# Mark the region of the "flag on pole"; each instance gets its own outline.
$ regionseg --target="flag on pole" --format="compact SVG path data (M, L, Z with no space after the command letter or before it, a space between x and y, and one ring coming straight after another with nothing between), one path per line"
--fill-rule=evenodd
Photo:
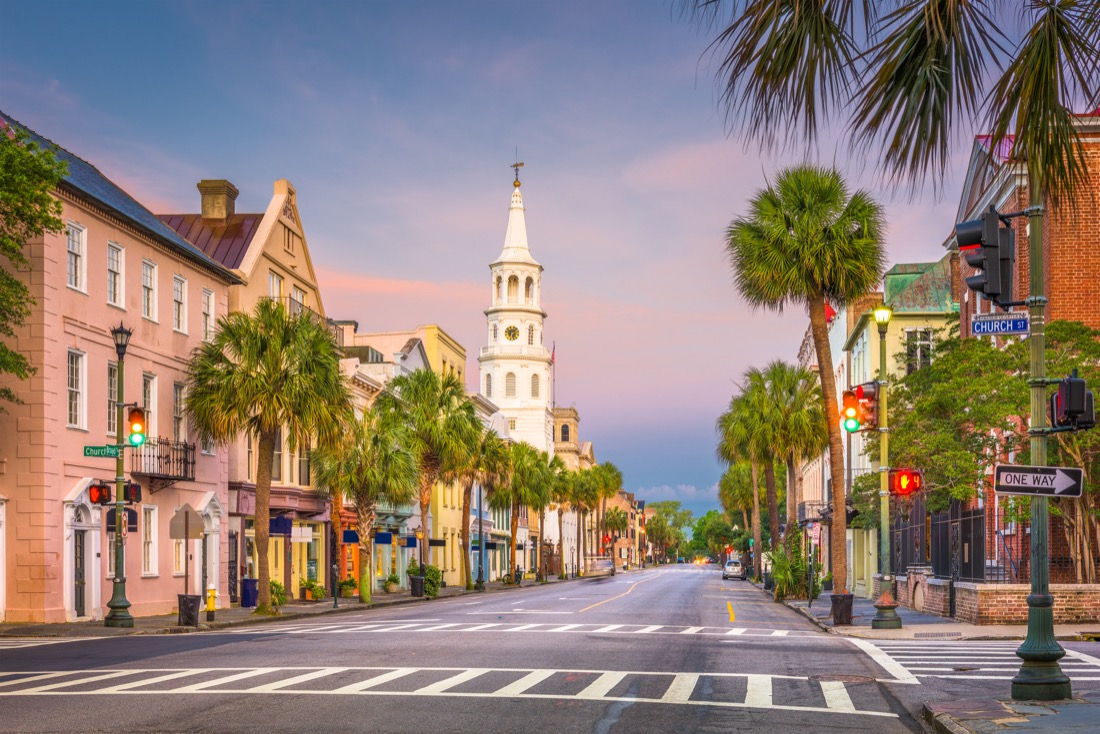
M552 343L551 363L553 364L555 363L556 347L556 341Z

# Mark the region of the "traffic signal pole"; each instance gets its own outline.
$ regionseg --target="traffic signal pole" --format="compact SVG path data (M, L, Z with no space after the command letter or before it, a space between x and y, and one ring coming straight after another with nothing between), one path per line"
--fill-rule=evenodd
M887 398L887 361L886 338L889 316L887 310L885 320L878 322L879 334L879 381L877 393L878 417L878 424L880 443L880 513L879 546L881 585L881 593L879 598L874 604L876 614L871 623L872 629L900 629L903 623L896 610L898 605L892 593L893 579L891 572L890 545L889 500L889 460Z
M1011 685L1011 697L1016 700L1060 700L1072 697L1071 682L1057 663L1066 653L1054 638L1053 597L1049 588L1049 529L1048 502L1046 496L1033 496L1031 500L1031 543L1030 548L1031 592L1027 598L1028 610L1027 636L1016 652L1023 662ZM1047 466L1046 389L1049 383L1045 374L1045 308L1047 301L1045 294L1043 252L1043 206L1033 204L1024 212L1029 218L1029 296L1025 302L1030 312L1030 402L1031 422L1030 435L1031 465ZM1039 201L1033 177L1029 187L1033 201Z
M130 628L134 626L134 619L128 610L131 605L126 596L125 584L124 551L125 533L127 525L125 502L124 449L125 444L123 435L125 398L124 393L124 359L126 345L115 345L118 354L116 394L116 444L117 450L115 488L115 555L112 599L106 604L110 610L103 621L106 627Z

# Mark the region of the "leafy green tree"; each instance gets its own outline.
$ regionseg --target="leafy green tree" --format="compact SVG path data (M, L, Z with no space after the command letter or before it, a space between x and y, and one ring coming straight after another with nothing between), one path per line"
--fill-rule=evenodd
M775 434L778 458L785 462L787 482L786 497L787 529L793 529L797 523L797 504L801 497L800 488L797 483L802 477L795 467L800 467L803 457L820 455L827 447L828 433L818 377L805 368L776 359L762 371L769 399L773 405L777 424Z
M522 506L537 508L545 506L550 490L550 477L548 464L544 459L544 454L525 442L518 442L510 445L511 467L507 480L492 493L490 503L492 507L510 510L510 568L514 570L518 568L516 562L519 516Z
M479 485L491 496L497 489L508 481L511 467L511 459L508 445L491 427L479 425L478 431L470 433L473 442L465 453L465 463L458 469L458 477L463 486L463 516L460 530L463 550L462 569L464 582L468 591L474 588L473 576L470 561L471 536L470 529L470 519L474 486Z
M546 527L545 512L548 507L559 502L559 490L566 467L560 456L550 456L545 452L540 452L540 458L546 466L546 487L545 502L538 508L540 533L541 535L538 556L539 565L536 578L541 581L545 581L546 564L548 559L545 553L546 541ZM558 537L562 539L561 514L559 504L559 530Z
M557 465L552 465L553 479L551 486L551 502L557 505L557 514L560 564L559 573L559 579L567 579L566 566L564 528L564 513L571 508L573 493L573 484L576 478L576 472L570 471L565 468L559 457L555 457L558 461Z
M729 409L718 418L716 426L718 434L718 442L716 452L719 459L732 466L740 462L747 462L750 468L751 532L756 552L763 547L762 540L759 482L759 467L766 459L761 456L761 443L754 427L755 414L748 400L743 393L731 398ZM760 563L754 563L754 575L759 579Z
M0 338L14 339L16 329L23 326L34 302L27 285L14 273L29 268L29 262L24 252L26 244L48 233L60 233L63 229L61 202L51 195L68 170L65 162L59 161L51 150L39 147L23 130L9 125L0 117L0 255L8 262L7 266L0 264ZM20 380L26 380L34 371L26 357L0 340L0 375L13 375ZM5 412L3 401L19 403L18 394L9 386L0 386L0 413Z
M597 525L598 531L601 527L605 533L608 529L606 525L607 500L613 498L622 487L623 478L620 470L612 462L605 462L595 467L594 477L600 505L599 509L600 515Z
M604 513L604 528L606 532L613 534L613 541L610 548L613 548L618 539L624 535L628 527L629 519L626 512L618 507L611 507Z
M270 490L276 443L284 432L291 451L308 442L319 451L339 440L351 415L349 391L340 369L336 343L323 322L307 310L292 315L278 300L260 300L252 314L234 312L220 318L213 338L195 349L188 364L185 413L202 438L225 444L246 433L257 440L257 460L255 526L258 578L258 614L270 613L269 524L270 516Z
M666 554L670 551L678 551L686 542L685 530L693 526L694 520L692 512L682 507L682 502L673 500L664 500L647 504L647 509L655 510L655 517L647 522L647 532L651 531L651 524L654 520L658 520L658 527L663 524L668 531L663 533L665 540L663 547Z
M416 496L418 474L415 456L409 448L404 425L375 410L368 410L357 420L350 421L345 431L335 443L318 448L312 455L315 482L319 489L334 500L334 532L340 532L336 519L342 497L350 499L356 508L359 539L359 599L370 603L373 584L372 563L373 542L372 531L378 506L399 507L413 503Z
M576 560L578 573L583 575L584 567L583 559L587 557L586 542L588 534L586 530L588 513L598 505L599 491L594 468L577 470L571 484L570 504L577 514L577 529Z
M419 470L418 501L422 526L425 530L425 543L430 536L428 520L432 491L438 481L457 479L469 463L469 453L477 444L476 437L481 425L476 416L474 405L466 395L464 387L455 374L442 376L427 368L395 377L376 398L378 410L392 414L407 427L409 445L417 458Z
M772 391L767 374L756 368L749 368L744 375L742 396L753 416L750 426L754 451L763 470L771 541L773 548L780 536L780 518L776 480L775 461L784 450L781 429L782 414L777 400Z
M752 526L748 515L753 511L753 490L751 468L747 461L741 460L730 463L720 479L718 487L719 501L728 518L732 523L734 512L740 512L742 519L742 528L747 532L751 532Z
M751 199L748 215L735 219L728 229L728 248L738 289L750 306L779 311L790 305L807 308L817 359L828 432L834 520L831 526L831 564L837 593L847 593L845 496L838 402L824 304L849 304L873 290L881 279L884 267L882 208L863 190L850 195L839 171L803 165L781 171L773 184L760 191Z

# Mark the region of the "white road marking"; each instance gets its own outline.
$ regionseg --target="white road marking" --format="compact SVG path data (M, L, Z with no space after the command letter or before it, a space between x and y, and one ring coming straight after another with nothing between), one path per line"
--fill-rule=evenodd
M445 623L443 624L435 625L420 629L419 632L433 631L457 626L460 624L458 623Z
M419 626L420 623L410 623L408 624L402 624L385 627L377 628L370 631L374 632L386 632L398 630L407 629Z
M502 626L498 623L487 623L485 624L476 625L472 627L461 630L463 631L477 631L494 627Z
M549 669L542 670L534 670L521 678L495 691L493 695L497 696L506 697L518 696L539 683L553 675L556 671Z
M688 702L696 686L700 674L690 673L677 673L673 681L669 686L661 700L664 702L675 703L681 703Z
M600 633L609 632L618 629L624 626L620 624L610 624L592 631L595 633Z
M338 667L331 668L323 668L319 670L302 674L273 683L261 685L246 690L247 693L265 693L274 691L294 685L345 671L348 668Z
M782 630L781 629L772 631L771 636L779 636L781 637L788 636L789 632L788 630Z
M173 689L174 692L196 692L203 691L211 687L244 679L250 677L277 672L278 668L257 668L240 672L230 675L194 684L177 689Z
M59 672L53 672L34 674L30 674L21 678L16 678L4 681L0 681L0 686L4 686L22 683L34 682L40 680L45 680L70 674L68 671L61 671Z
M515 632L522 631L542 626L541 622L528 624L520 625L516 627L503 630L503 631L508 632Z
M871 643L860 638L848 637L848 641L865 652L875 662L895 678L897 683L920 684L919 680L902 665L896 661L888 654Z
M24 648L29 647L47 645L51 645L85 640L90 638L5 638L0 640L0 650Z
M634 633L649 633L661 629L665 625L651 625L638 630L635 630Z
M378 675L356 683L350 684L334 690L332 693L340 694L364 692L374 687L405 676L417 671L417 668L398 668L389 672Z
M416 694L423 694L442 693L459 684L473 679L487 672L490 669L478 668L472 668L460 672L450 677L423 687L413 692Z
M67 681L57 682L29 689L23 689L18 692L21 694L42 693L69 686L78 685L83 685L87 683L130 675L132 671L127 670L104 673L77 680L76 679Z
M550 632L565 632L576 628L582 626L579 624L568 624L547 630Z
M134 688L143 687L171 680L195 675L200 673L209 672L210 669L188 669L190 670L178 671L154 677L122 684L97 690L101 693L116 693L129 690Z
M747 630L744 628L732 628L725 634L730 635L743 635Z
M575 696L578 698L585 699L602 699L628 674L624 672L605 672Z
M772 676L751 674L746 676L747 688L745 701L746 705L758 708L772 708L773 704L772 695Z
M706 628L702 627L688 627L680 632L679 634L696 634Z
M847 713L853 713L856 711L844 683L839 681L819 681L827 707L832 710Z
M1089 663L1099 668L1100 668L1100 659L1078 651L1067 649L1066 650L1067 655Z

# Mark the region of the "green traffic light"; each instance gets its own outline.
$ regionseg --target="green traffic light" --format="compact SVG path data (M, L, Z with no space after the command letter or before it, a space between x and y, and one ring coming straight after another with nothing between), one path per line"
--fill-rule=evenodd
M129 436L129 440L132 446L141 446L145 441L145 435L138 433L134 433Z
M846 418L843 422L843 427L846 431L851 432L857 432L860 428L860 423L858 419L854 418Z

